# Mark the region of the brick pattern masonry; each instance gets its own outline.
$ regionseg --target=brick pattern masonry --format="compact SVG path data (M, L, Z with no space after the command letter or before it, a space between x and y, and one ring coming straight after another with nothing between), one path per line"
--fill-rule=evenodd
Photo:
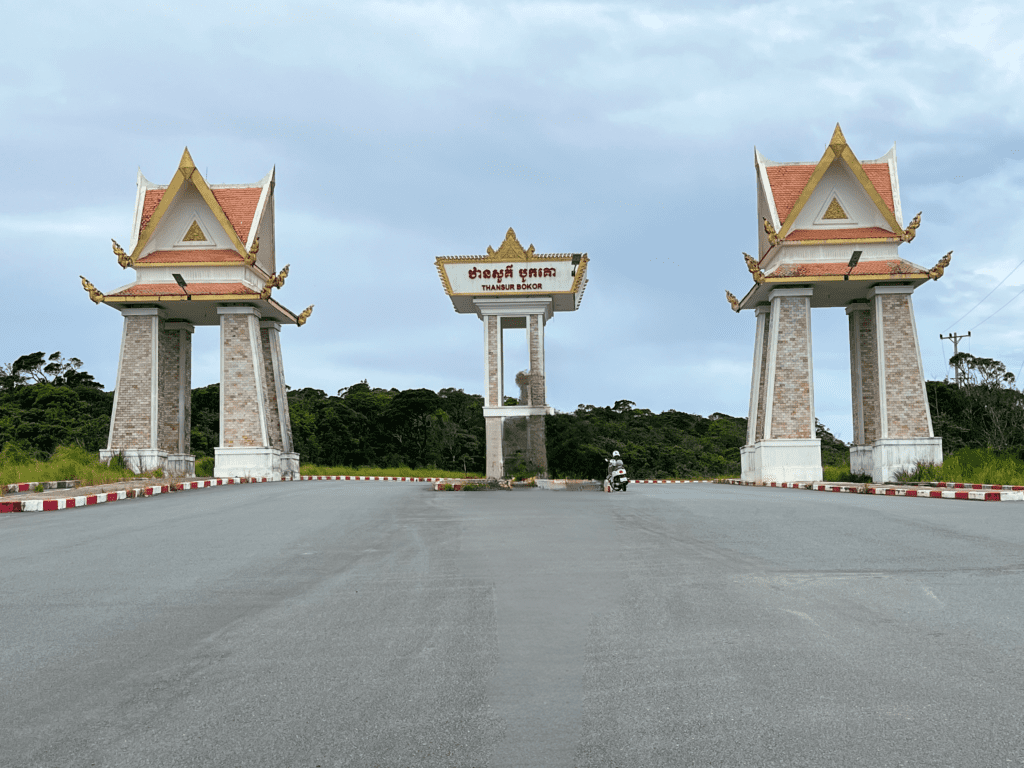
M923 375L920 369L917 342L915 335L909 294L884 294L879 297L882 309L884 342L886 409L888 425L888 437L902 439L910 438L931 437L928 420L928 406L924 396Z
M221 315L222 341L222 386L223 408L221 415L223 436L222 447L260 447L265 445L257 406L258 394L256 375L263 377L263 360L253 360L252 331L258 332L255 315L232 315ZM257 343L256 350L261 350Z
M153 316L128 315L124 319L123 357L120 363L120 375L117 385L117 405L109 448L151 448L150 422L151 416L152 350Z
M769 333L771 317L770 313L766 313L763 317L763 326L760 340L761 348L760 369L758 382L758 398L755 442L764 440L764 433L767 393L768 363L770 340L770 333Z
M809 439L814 437L812 426L814 419L810 380L809 298L784 296L778 299L778 338L776 350L771 432L771 439Z

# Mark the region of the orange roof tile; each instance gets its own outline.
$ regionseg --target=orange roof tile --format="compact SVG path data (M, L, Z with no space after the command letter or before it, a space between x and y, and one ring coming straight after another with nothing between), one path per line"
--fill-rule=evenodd
M857 240L873 238L881 238L898 239L898 236L888 230L877 227L859 227L861 228L798 230L794 230L785 237L785 242L800 241L829 240Z
M813 163L808 165L794 165L770 166L766 168L772 195L774 199L780 222L784 222L795 204L800 194L807 185L816 167Z
M865 261L859 262L851 272L847 264L842 262L799 264L785 264L768 274L768 278L787 277L817 277L849 275L896 275L923 274L922 270L909 262L901 259L889 260Z
M241 263L245 260L239 253L233 250L225 249L197 250L190 249L172 251L166 250L153 252L138 260L137 264L184 263L203 263L214 262Z
M161 200L166 190L164 189L151 189L146 191L143 206L142 217L141 217L139 233L144 231Z
M221 189L211 188L213 195L224 211L229 221L243 243L247 241L262 191L261 187L235 188Z
M866 175L879 194L883 201L891 212L894 212L894 206L891 182L888 163L869 163L861 165Z
M112 296L141 296L204 295L258 295L258 292L243 283L237 282L235 283L190 283L184 290L176 283L133 284L118 292L108 295Z

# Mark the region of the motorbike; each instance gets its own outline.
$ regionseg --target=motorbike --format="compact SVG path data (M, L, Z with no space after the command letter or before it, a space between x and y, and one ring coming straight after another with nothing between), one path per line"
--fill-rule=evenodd
M619 461L618 465L613 467L610 459L605 459L609 464L609 472L604 483L604 489L606 492L619 491L625 492L628 486L629 480L624 466Z

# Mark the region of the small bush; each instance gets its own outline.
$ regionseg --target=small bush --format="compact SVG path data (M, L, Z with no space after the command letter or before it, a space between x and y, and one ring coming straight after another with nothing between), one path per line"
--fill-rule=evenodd
M212 457L203 457L196 460L195 465L195 475L198 477L214 477L215 459Z

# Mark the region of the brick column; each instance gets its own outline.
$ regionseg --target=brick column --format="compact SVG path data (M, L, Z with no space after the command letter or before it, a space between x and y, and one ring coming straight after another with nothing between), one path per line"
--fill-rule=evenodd
M854 436L851 447L851 471L856 474L871 474L873 465L872 454L874 441L880 436L878 360L874 308L872 303L857 302L848 306L846 310L849 317L853 427Z
M872 477L875 482L891 482L898 471L913 469L918 462L942 463L941 438L934 437L912 304L913 286L876 286L867 293L873 318L877 391L877 429L870 430L870 419L865 418L865 441L872 444Z
M165 311L154 307L122 309L124 324L107 449L99 451L101 460L108 461L115 455L123 455L129 468L135 472L167 468L169 433L160 426L176 424L178 416L176 393L167 393L168 382L161 388L161 372L166 373L170 354L167 333L163 328ZM176 375L170 385L176 386Z
M287 392L285 384L283 360L280 342L280 324L271 320L260 320L260 334L264 363L264 377L268 384L265 397L271 444L282 452L282 471L298 478L299 456L294 450Z
M249 477L281 479L280 459L281 449L273 445L268 403L273 403L275 398L268 378L259 324L260 314L257 308L244 306L219 306L217 310L220 317L221 337L220 432L220 445L215 450L215 476L220 477Z
M485 363L485 407L500 407L504 405L503 388L503 359L501 317L497 315L483 315ZM504 474L502 427L502 416L487 416L485 421L486 474L488 478L502 478Z
M748 427L748 440L752 435L755 443L746 445L741 452L744 479L759 482L815 481L821 479L820 441L815 436L814 400L810 302L813 288L778 288L769 294L770 305L765 312L759 312L750 411L756 422Z
M544 349L544 338L545 318L544 314L532 314L527 317L527 327L530 364L530 405L537 406L546 405L546 387ZM546 477L547 469L545 420L544 415L532 415L527 417L527 453L530 463L538 469L541 476Z
M159 448L168 452L167 463L168 472L173 475L194 476L195 457L191 453L190 443L191 429L191 351L194 326L186 321L165 321L160 332L159 367L159 397L160 401Z

